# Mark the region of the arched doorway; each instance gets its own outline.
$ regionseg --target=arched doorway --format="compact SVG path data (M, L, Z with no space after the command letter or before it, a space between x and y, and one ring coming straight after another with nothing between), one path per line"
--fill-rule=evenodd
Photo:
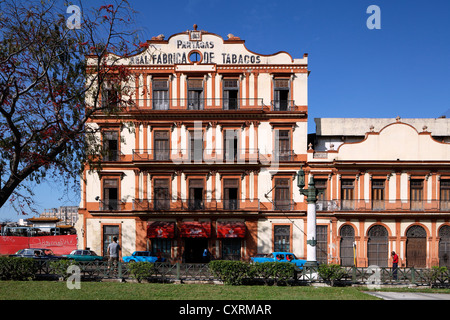
M353 245L355 241L355 232L353 227L349 225L346 225L341 228L340 233L341 238L340 245L340 257L341 265L344 266L354 266L354 258Z
M439 233L439 239L440 237L439 246L439 266L444 267L450 267L450 226L446 225L440 228Z
M388 248L388 233L385 227L379 225L371 227L368 233L368 262L369 266L374 265L381 267L388 267L388 259L389 255Z
M414 225L407 230L406 234L407 238L406 243L406 267L425 268L426 266L426 238L427 234L424 228L418 225Z

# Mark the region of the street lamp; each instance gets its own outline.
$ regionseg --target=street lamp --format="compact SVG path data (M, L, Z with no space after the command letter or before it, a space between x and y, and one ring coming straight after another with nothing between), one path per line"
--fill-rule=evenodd
M307 261L304 265L309 267L318 265L316 257L316 247L317 243L316 236L316 207L317 195L321 194L324 191L316 189L314 182L313 176L311 174L309 181L308 188L304 190L305 184L305 174L301 165L301 167L297 174L297 185L301 194L307 197Z

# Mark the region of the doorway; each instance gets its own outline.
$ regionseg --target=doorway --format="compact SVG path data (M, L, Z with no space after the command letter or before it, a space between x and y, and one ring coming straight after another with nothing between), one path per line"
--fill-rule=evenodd
M427 254L426 249L426 237L427 235L425 230L422 226L415 225L408 229L407 233L406 252L406 267L426 268L426 258Z
M185 238L185 242L184 261L187 263L201 263L203 262L202 258L203 254L203 251L208 248L208 239L204 238L198 238L193 239L189 238Z

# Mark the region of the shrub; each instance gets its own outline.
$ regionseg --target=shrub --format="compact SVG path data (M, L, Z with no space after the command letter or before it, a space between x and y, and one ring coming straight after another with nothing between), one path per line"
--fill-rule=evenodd
M216 261L211 261L208 265L211 272L222 280L225 284L234 285L239 285L243 284L245 280L252 278L252 274L250 264L246 262L239 261L219 260L214 260Z
M428 270L425 270L423 275L424 277L431 286L437 286L441 285L447 281L449 280L449 276L447 267L432 266L432 268Z
M343 268L340 265L336 264L321 264L318 269L318 273L319 275L325 282L330 283L331 286L334 286L336 280L339 280L344 276L345 272Z
M12 257L0 257L0 280L16 280L21 281L34 279L37 271L38 267L34 259L30 258Z
M280 283L288 283L288 280L294 278L295 272L295 265L291 263L285 262L266 262L262 263L257 263L251 266L254 270L254 275L257 277L261 277L266 285L273 281L277 285Z
M154 274L156 269L155 268L154 263L148 262L134 262L126 264L129 271L131 276L136 279L139 283L144 279L148 279L149 278Z

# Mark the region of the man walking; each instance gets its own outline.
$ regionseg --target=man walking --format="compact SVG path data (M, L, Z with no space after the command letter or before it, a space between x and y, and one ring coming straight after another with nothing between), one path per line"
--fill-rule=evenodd
M108 262L109 260L109 268L111 268L111 264L114 268L113 270L115 270L118 262L119 256L119 251L121 250L120 246L117 242L117 237L113 237L113 242L109 244L107 250L107 254L109 257Z
M394 252L396 251L392 251L391 253L393 266L392 265L393 275L393 279L396 280L397 280L397 276L398 262L398 255Z

